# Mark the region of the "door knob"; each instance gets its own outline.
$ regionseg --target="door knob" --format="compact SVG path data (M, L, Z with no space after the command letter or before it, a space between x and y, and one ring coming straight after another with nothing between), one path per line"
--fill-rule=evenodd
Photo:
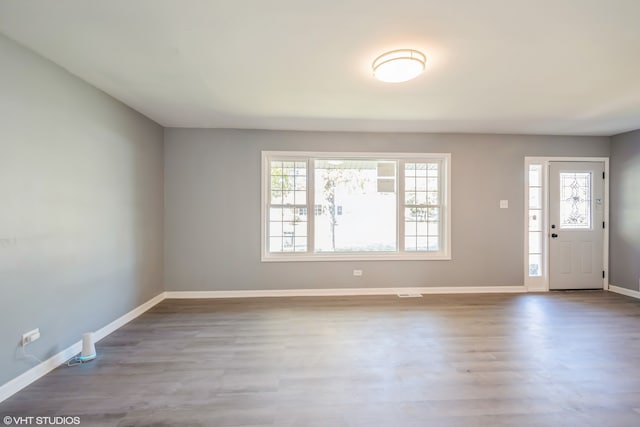
M557 238L558 236L558 234L554 233L552 233L551 236L553 238Z

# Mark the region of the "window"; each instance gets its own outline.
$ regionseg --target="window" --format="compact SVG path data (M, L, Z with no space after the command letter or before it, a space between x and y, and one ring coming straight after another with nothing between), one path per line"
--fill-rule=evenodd
M263 152L262 209L263 240L262 257L263 261L391 259L450 259L450 206L449 173L450 154L398 154Z
M542 276L542 210L542 164L530 164L528 172L529 173L528 182L528 195L529 199L528 208L528 254L529 262L528 273L529 277L538 277Z
M269 247L271 252L307 252L307 165L306 161L271 161L269 171L270 192L269 197Z
M591 229L591 172L560 172L560 198L560 229Z
M404 168L404 178L405 186L404 197L405 201L404 216L405 230L404 237L405 243L404 247L406 251L437 251L440 246L440 210L442 205L440 195L440 164L436 162L423 162L419 163L407 162Z
M321 253L387 252L396 250L396 231L397 199L394 185L388 188L381 189L378 184L379 171L390 167L395 179L395 163L386 161L363 159L336 159L311 159L314 172L314 201L322 207L321 213L315 215L313 231L314 239L314 252Z

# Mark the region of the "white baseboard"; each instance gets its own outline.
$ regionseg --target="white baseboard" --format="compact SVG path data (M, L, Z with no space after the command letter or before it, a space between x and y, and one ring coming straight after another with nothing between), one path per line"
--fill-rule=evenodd
M609 291L635 298L640 299L640 292L616 286L609 284Z
M78 341L55 355L32 368L15 378L0 386L0 403L45 375L80 352L82 348L82 342Z
M493 286L489 287L409 287L387 288L366 288L302 289L267 290L247 290L225 291L169 291L165 292L167 299L195 299L218 298L238 298L271 297L330 296L355 296L378 295L419 294L455 294L478 293L520 293L528 291L524 286Z
M0 386L0 403L45 375L71 358L80 352L82 348L82 341L80 340L36 366L32 368L15 378ZM102 339L124 325L142 314L165 299L165 293L163 292L100 329L94 332L94 338L96 342Z
M163 292L117 319L100 329L94 332L94 338L96 342L102 339L131 321L147 311L162 301L166 298L165 292Z

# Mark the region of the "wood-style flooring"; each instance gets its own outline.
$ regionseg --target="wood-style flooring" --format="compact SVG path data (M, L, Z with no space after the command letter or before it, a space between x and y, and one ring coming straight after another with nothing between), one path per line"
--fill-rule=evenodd
M0 416L80 416L80 426L578 426L640 426L640 301L603 291L536 294L426 295L422 298L399 298L391 296L184 300L166 300L97 344L98 359L78 367L61 367L0 404Z

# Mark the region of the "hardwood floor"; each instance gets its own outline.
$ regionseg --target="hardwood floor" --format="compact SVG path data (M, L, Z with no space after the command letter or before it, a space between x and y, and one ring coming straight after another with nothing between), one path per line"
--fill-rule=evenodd
M532 294L465 295L426 295L422 298L372 297L336 297L193 300L167 300L97 344L98 359L75 368L61 367L1 404L0 416L79 416L82 426L502 426L640 426L640 301L605 291Z

